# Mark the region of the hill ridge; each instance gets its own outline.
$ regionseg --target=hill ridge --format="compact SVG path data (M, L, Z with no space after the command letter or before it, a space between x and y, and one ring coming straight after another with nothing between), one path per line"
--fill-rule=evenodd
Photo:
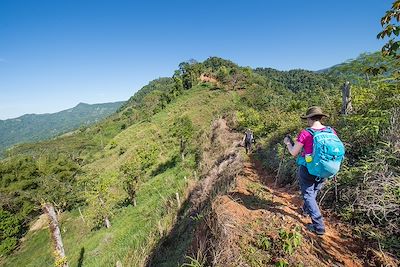
M125 103L124 101L94 104L79 103L74 107L53 113L33 114L25 114L19 117L11 119L0 120L0 154L5 149L11 146L19 143L45 140L70 131L82 126L87 126L100 120L114 113L121 105Z

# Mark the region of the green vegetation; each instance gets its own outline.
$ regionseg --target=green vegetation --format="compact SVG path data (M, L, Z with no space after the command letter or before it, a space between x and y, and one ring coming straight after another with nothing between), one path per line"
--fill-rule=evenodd
M152 81L138 92L114 114L92 126L84 127L73 133L40 143L19 145L9 150L5 159L0 162L0 256L0 263L5 266L49 266L54 263L50 246L49 234L44 229L28 232L29 225L41 212L41 204L51 201L61 215L61 228L68 261L71 265L112 266L118 261L135 266L141 266L173 227L180 215L189 208L183 203L191 185L195 183L206 159L202 158L204 150L211 149L208 138L212 121L223 116L233 130L240 131L250 127L257 138L256 157L271 174L276 173L280 184L295 184L295 161L287 155L282 145L283 137L289 133L294 135L304 126L299 117L309 106L318 105L331 115L326 124L333 126L346 145L347 157L339 174L336 195L333 183L326 186L321 204L355 226L355 232L374 246L398 254L399 235L400 177L400 123L400 89L397 77L398 61L374 53L363 54L358 58L319 72L296 70L286 72L265 68L252 69L241 67L230 61L212 57L201 63L193 60L181 63L171 78L162 78ZM274 263L278 266L288 266L290 257L301 244L302 237L297 227L287 230L281 230L276 237L263 232L250 243L245 243L245 256L249 263L256 266ZM347 79L351 82L353 113L341 116L341 87ZM207 264L204 254L185 259L183 254L171 259L165 264L175 265L187 262L185 266L202 266ZM264 198L270 197L263 188L250 184L248 189ZM176 245L176 251L184 251L190 238ZM203 215L194 213L192 221L203 221ZM26 241L18 242L24 236Z
M241 103L246 106L239 106L237 115L238 129L252 128L259 139L260 147L256 154L258 158L271 173L280 170L278 180L280 184L295 183L296 177L296 166L294 160L286 154L281 144L285 134L290 133L294 137L303 126L298 116L310 105L321 105L331 116L325 123L333 126L346 145L346 161L339 175L338 194L332 189L335 185L331 184L326 187L327 193L322 204L333 209L344 219L358 226L359 234L386 248L396 251L395 239L399 242L397 229L391 227L398 224L400 199L398 193L400 183L398 143L400 132L398 126L400 93L398 83L388 82L394 72L393 58L385 58L377 54L364 55L354 60L332 68L312 83L317 84L324 80L337 80L334 86L310 89L305 88L305 85L297 86L298 79L289 80L284 83L303 88L295 93L285 92L279 97L274 97L272 93L266 94L262 87L251 87L243 94ZM341 88L344 77L354 77L352 87L352 104L355 112L347 116L340 115ZM364 74L369 65L365 66L365 62L378 60L387 67L386 72L378 73L367 81ZM286 75L279 77L279 72L274 72L276 82L288 79ZM277 92L282 88L280 84L271 84Z
M74 108L51 114L42 114L38 115L34 114L27 114L14 119L0 120L0 156L5 149L15 144L36 141L44 140L75 129L81 127L87 126L101 120L115 112L124 102L116 102L114 103L96 104L92 105L81 103Z
M278 232L273 222L266 230L253 236L249 235L249 237L243 238L240 243L242 255L250 266L289 266L288 260L290 262L290 266L294 266L297 262L292 256L301 245L302 241L301 226L294 226L289 229L280 228Z
M84 263L90 266L115 264L117 260L124 262L142 262L158 240L162 237L157 229L160 224L164 232L172 225L178 208L175 198L176 193L183 197L188 181L193 178L193 172L196 168L196 156L193 144L201 137L201 133L209 130L209 126L213 118L220 113L220 109L225 110L232 106L232 101L226 101L234 96L229 92L215 90L210 91L208 85L200 85L187 92L182 91L178 98L172 101L163 109L151 117L144 116L131 126L121 129L120 125L123 119L128 126L128 119L124 113L129 107L101 123L88 128L73 135L59 138L57 143L50 141L14 148L27 155L33 165L25 171L36 172L38 163L44 161L37 155L53 155L51 149L55 147L66 153L71 152L71 156L79 165L79 171L72 187L79 196L70 195L75 201L66 200L61 203L78 203L82 210L84 223L75 209L65 213L61 222L64 233L63 237L69 261L73 263L79 262L80 249L84 248ZM48 235L44 229L39 231L28 233L27 240L15 256L5 259L5 265L44 266L51 264L52 260ZM42 256L33 261L30 255L32 247L46 247ZM84 143L88 134L92 134L91 147L77 147L76 144ZM40 210L35 201L27 198L27 203L32 203L34 211L32 215L38 214ZM112 228L102 229L104 217L109 217ZM8 162L18 162L16 157L11 156L1 163L8 166ZM184 140L184 159L181 158L181 140ZM108 249L111 244L116 248L125 248L118 252ZM50 177L37 174L38 179L48 181ZM16 181L11 181L7 188L12 191L10 186L17 188ZM28 220L22 224L25 228L18 237L26 233ZM75 246L77 239L82 244L82 248ZM65 166L66 171L73 170L72 166ZM37 192L46 191L40 187L37 187ZM121 154L121 147L126 151ZM21 168L13 165L15 170ZM144 253L138 256L137 251ZM132 205L135 200L136 206Z
M397 37L399 36L400 32L400 24L399 26L400 18L400 1L397 0L393 2L391 9L387 11L385 15L381 19L381 24L383 29L377 36L378 39L383 39L386 37L390 38L387 43L383 46L382 51L383 56L392 56L398 59L399 58L399 54L400 42ZM392 22L396 20L396 23Z

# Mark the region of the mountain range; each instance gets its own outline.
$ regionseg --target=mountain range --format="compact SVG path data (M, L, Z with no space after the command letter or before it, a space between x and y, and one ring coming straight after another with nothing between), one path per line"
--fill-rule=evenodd
M97 104L92 104L80 103L76 106L72 108L55 113L45 114L26 114L17 118L4 120L0 120L0 153L13 145L21 143L44 140L73 130L82 126L86 126L97 122L113 113L124 104L124 100L119 102Z

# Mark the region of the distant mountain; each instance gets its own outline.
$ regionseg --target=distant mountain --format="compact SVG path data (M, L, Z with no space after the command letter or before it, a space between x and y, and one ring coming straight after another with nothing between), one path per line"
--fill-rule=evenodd
M97 104L93 104L79 103L76 107L51 114L26 114L17 118L4 120L0 120L0 154L7 148L15 144L26 142L37 141L47 139L75 129L84 126L97 122L110 115L120 108L125 103L122 101L120 102Z

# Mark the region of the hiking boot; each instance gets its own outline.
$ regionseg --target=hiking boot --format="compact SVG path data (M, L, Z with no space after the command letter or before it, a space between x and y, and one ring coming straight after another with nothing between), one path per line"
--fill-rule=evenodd
M323 229L316 229L313 224L307 224L307 230L309 230L309 231L317 234L317 235L321 236L325 234L325 230Z

